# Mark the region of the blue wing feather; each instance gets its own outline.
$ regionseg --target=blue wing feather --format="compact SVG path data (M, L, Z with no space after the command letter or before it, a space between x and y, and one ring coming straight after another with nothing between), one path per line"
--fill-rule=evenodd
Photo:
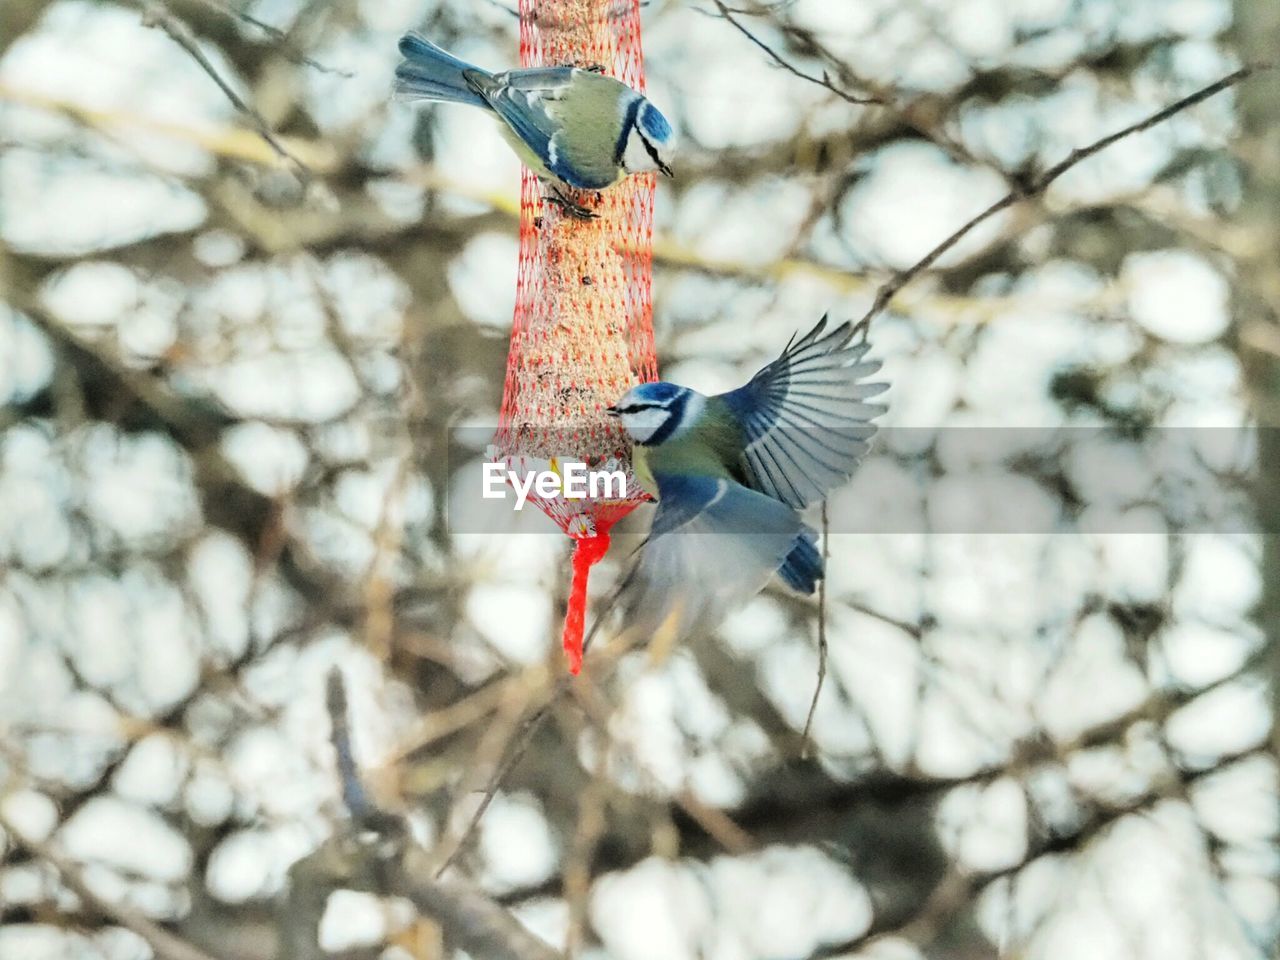
M512 70L500 75L499 79L510 89L536 93L547 99L558 99L572 83L576 68L563 66L540 67Z
M792 338L779 358L760 370L746 386L720 396L740 423L746 440L742 464L751 487L798 509L822 498L852 475L876 428L871 421L885 411L883 405L864 402L887 388L884 382L866 382L879 368L878 362L864 360L869 345L864 338L853 340L859 329L846 322L825 335L826 317L800 339Z
M469 73L466 79L488 104L537 155L545 160L549 152L549 142L560 126L548 114L535 95L537 88L529 87L523 89L512 86L509 73L489 76L483 74L473 75Z
M817 537L815 532L806 528L796 540L792 549L784 561L778 572L782 580L795 590L805 594L812 594L816 589L818 580L822 579L824 572L824 562L817 545Z
M621 174L621 153L629 126L619 135L614 127L624 119L611 111L620 109L628 95L640 104L639 95L613 78L567 66L513 70L495 74L466 63L420 35L410 33L401 38L400 49L404 59L396 69L396 92L403 97L466 103L492 110L534 157L522 154L539 175L550 175L576 188L600 190L614 183ZM577 116L602 125L603 131L587 129L575 143L564 136L563 116L572 97L578 97ZM627 124L634 123L635 107L625 114Z
M495 112L538 157L553 174L573 186L596 188L606 184L586 183L569 163L557 143L563 132L562 122L548 109L548 104L564 98L578 70L570 67L546 67L507 72L491 76L481 73L477 76L468 75L467 79Z
M679 531L697 523L706 511L713 510L730 492L731 482L726 479L699 475L676 475L657 473L654 478L658 488L658 508L650 528L650 539ZM717 514L713 513L703 519L710 519Z

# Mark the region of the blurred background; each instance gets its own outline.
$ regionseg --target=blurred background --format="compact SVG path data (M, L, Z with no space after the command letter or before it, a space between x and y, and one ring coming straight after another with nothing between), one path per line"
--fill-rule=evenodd
M448 427L496 424L515 291L518 163L479 111L391 102L396 38L413 28L487 68L515 65L518 21L507 0L2 0L0 31L0 959L223 960L463 956L449 918L416 908L320 858L349 828L331 744L325 678L337 667L349 693L354 754L378 806L406 817L415 843L438 861L457 845L493 771L565 669L557 645L568 575L567 541L539 516L519 536L450 532L443 510L459 464L442 439ZM913 489L926 527L876 533L841 527L830 539L827 676L807 746L801 735L819 669L815 605L776 588L662 659L637 651L561 690L451 871L549 944L576 957L624 960L818 960L822 958L1255 958L1275 955L1279 930L1274 673L1280 621L1280 445L1266 432L1193 466L1239 496L1209 523L1176 495L1184 478L1134 466L1161 432L1280 423L1280 83L1263 74L1118 143L978 229L906 288L872 329L891 407L889 429L845 498L891 515L897 490ZM811 0L744 6L653 0L642 8L649 92L682 132L677 179L658 188L654 323L663 376L710 392L735 386L820 315L860 317L882 284L976 213L1080 147L1274 51L1280 7L1270 0ZM988 466L958 431L1009 427L1098 429L1116 440L1086 456L1035 448L976 506L930 479ZM1010 504L1036 529L982 532ZM603 598L617 574L618 550L591 586Z

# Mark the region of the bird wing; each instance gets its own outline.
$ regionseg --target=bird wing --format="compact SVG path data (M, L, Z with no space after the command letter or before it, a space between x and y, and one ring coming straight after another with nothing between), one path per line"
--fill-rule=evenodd
M759 371L744 387L719 396L740 423L746 443L741 459L750 487L798 509L821 499L852 475L876 428L870 421L885 411L884 405L864 402L886 390L888 383L864 381L881 367L878 361L864 360L868 347L863 324L856 327L847 322L824 335L827 319L825 315L809 333L789 343L780 357Z
M467 80L504 122L550 167L556 166L552 141L561 128L561 123L548 108L550 103L563 98L573 80L574 68L552 67L506 72L490 76L478 71L467 73Z
M616 182L620 175L618 155L621 123L619 100L630 90L613 78L567 66L512 71L491 76L479 71L467 74L468 81L522 144L527 147L543 170L531 165L541 175L551 175L577 188L599 190ZM573 116L575 136L566 136L564 120Z
M528 93L542 99L559 100L571 85L577 68L561 66L556 67L541 67L507 71L499 76L509 89Z
M698 626L709 626L723 618L732 608L758 593L788 556L798 538L808 530L795 509L728 479L708 476L655 474L660 498L649 535L616 598L624 610L623 632L645 638L683 636Z

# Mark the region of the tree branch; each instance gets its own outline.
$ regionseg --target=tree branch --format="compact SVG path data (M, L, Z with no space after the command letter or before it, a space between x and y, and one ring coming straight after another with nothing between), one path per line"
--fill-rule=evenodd
M260 31L291 61L311 68L319 72L331 74L350 79L356 75L352 72L327 66L315 60L302 51L288 33L244 11L225 5L219 0L196 0L201 6L223 16L247 24Z
M361 783L351 749L347 698L341 675L335 670L328 678L326 702L330 713L335 748L343 786L342 794L357 832L335 837L291 869L291 899L313 906L324 903L331 889L361 889L378 894L407 898L423 913L436 919L446 934L471 955L492 960L562 960L561 955L529 931L507 910L475 886L457 881L440 881L433 876L433 856L414 841L409 826L401 817L377 807ZM283 918L297 959L319 949L315 942L317 916L298 917L298 911L286 908Z
M1226 755L1212 766L1191 771L1181 771L1169 781L1155 786L1144 794L1114 806L1096 806L1078 829L1066 834L1044 836L1030 844L1024 857L1013 865L993 871L968 872L955 868L937 884L933 892L910 918L899 924L873 924L867 931L847 941L822 947L806 960L835 960L887 937L900 937L926 951L941 936L962 911L975 906L981 894L996 882L1013 878L1043 856L1065 852L1079 853L1084 851L1115 824L1127 817L1143 815L1160 802L1167 800L1186 800L1188 790L1198 782L1220 771L1224 764L1266 754L1266 748L1251 747L1237 754Z
M734 12L720 0L712 0L722 17L769 57L777 65L794 76L824 88L849 103L857 105L882 105L887 103L886 99L877 95L868 95L860 96L851 94L835 85L825 73L820 78L804 72L789 62L749 30L734 16Z
M185 50L214 82L232 104L252 125L261 138L267 143L281 160L285 161L304 184L310 181L312 174L309 168L284 146L260 112L244 100L221 76L214 65L200 48L196 38L187 24L167 10L159 0L141 0L145 25L159 27L176 43Z
M1000 212L1018 203L1041 195L1057 180L1075 166L1129 136L1153 128L1181 112L1230 88L1259 72L1275 68L1273 64L1257 64L1245 66L1146 117L1084 147L1074 149L1063 160L1049 168L1022 188L1011 191L977 214L938 244L914 264L896 274L879 288L871 305L860 321L868 323L884 310L900 290L955 246L974 229Z

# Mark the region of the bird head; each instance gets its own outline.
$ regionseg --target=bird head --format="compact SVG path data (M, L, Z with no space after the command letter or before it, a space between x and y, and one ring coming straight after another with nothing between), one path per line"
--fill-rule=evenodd
M676 133L662 113L647 100L641 100L635 115L635 119L628 134L622 161L624 168L630 173L657 171L667 176L674 176L670 165L676 146Z
M697 415L696 404L690 401L702 398L687 388L666 382L652 382L638 385L630 390L612 407L608 408L608 414L617 418L634 442L641 445L657 445L684 430Z

